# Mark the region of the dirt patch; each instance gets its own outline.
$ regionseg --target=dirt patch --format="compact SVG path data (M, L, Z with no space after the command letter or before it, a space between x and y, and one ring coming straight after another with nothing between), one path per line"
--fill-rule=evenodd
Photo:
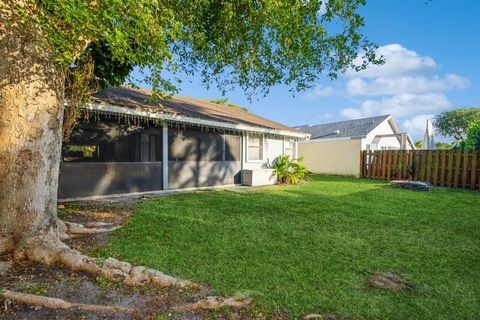
M88 227L92 223L100 222L108 224L108 227L112 227L124 225L133 212L133 206L134 202L120 204L100 201L91 201L93 202L72 203L63 205L59 205L59 217L65 221L80 223ZM90 235L78 235L70 239L64 242L74 249L88 254L105 244L108 239L109 233L101 233Z
M200 298L196 292L174 288L162 288L150 286L136 287L131 287L117 283L111 282L103 278L96 278L84 273L74 273L60 267L49 267L37 264L26 263L14 265L11 272L0 280L0 287L25 293L35 294L58 298L78 303L107 305L127 307L135 310L134 314L98 314L76 310L54 310L35 306L21 305L5 301L0 312L0 318L5 319L154 319L159 315L170 312L174 307ZM182 314L183 319L198 319L197 314Z
M414 286L406 281L402 276L397 273L389 272L390 273L378 274L374 274L368 277L365 284L369 287L373 287L397 292L402 291L410 291L414 289Z
M223 308L212 311L195 310L178 311L181 306L199 301L211 294L208 289L197 289L165 288L151 285L131 287L121 283L115 283L103 277L95 277L86 273L77 273L59 266L48 266L26 262L3 268L3 273L0 277L0 288L26 293L63 299L70 302L79 303L127 307L135 310L133 314L108 314L82 311L78 310L56 310L35 306L17 304L10 301L0 301L0 319L126 319L250 319L257 318L249 308L236 309L232 308ZM59 214L63 220L85 224L96 222L106 222L113 226L125 224L132 212L132 203L112 203L97 202L88 203L61 205ZM96 248L104 245L108 239L109 233L80 236L68 240L68 245L82 252L88 253ZM2 261L7 261L9 257L0 257Z

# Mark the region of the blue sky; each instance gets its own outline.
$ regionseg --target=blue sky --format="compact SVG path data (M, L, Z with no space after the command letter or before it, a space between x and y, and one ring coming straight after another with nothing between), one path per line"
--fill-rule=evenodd
M229 101L247 107L250 111L288 125L313 124L331 122L360 117L392 113L403 131L409 132L415 139L420 139L424 131L426 120L442 111L464 106L480 106L480 43L478 34L480 30L480 1L474 0L455 1L451 0L369 0L362 11L366 24L363 31L369 38L380 46L379 50L388 61L384 66L371 68L363 72L347 74L333 81L321 76L314 88L292 96L286 87L280 86L273 88L266 97L256 97L251 103L240 89L226 94ZM199 98L216 99L221 97L220 92L214 88L207 90L201 84L198 78L184 79L179 94Z

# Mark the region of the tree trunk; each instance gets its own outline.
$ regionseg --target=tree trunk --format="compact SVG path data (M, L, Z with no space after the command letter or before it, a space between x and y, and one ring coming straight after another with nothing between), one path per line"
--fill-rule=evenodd
M36 245L40 239L48 238L57 239L58 231L56 208L58 177L61 146L61 130L63 103L63 85L62 72L51 60L52 55L38 28L21 23L15 14L10 1L0 5L0 165L0 254L11 251L21 255L30 247Z

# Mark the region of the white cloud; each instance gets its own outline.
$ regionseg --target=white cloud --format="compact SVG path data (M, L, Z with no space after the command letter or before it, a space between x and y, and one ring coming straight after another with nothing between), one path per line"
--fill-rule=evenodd
M402 124L405 130L414 136L423 134L427 120L435 115L452 107L452 103L445 93L450 90L459 90L467 88L470 84L469 80L457 74L439 74L437 64L430 56L421 55L398 44L390 44L377 48L377 54L385 57L385 64L370 66L365 70L358 72L350 70L346 73L346 93L351 97L366 97L363 101L358 103L358 107L350 107L342 109L339 113L346 118L357 118L388 114L392 114L398 122Z
M443 77L436 75L430 77L418 76L403 76L395 78L385 78L381 77L373 79L368 79L356 78L350 79L347 83L347 92L351 95L355 96L362 95L368 96L406 94L405 93L413 94L444 91L458 89L463 89L469 86L469 82L466 78L453 74L448 74Z
M451 101L442 93L429 93L425 94L402 94L384 98L377 100L365 100L359 108L346 108L340 111L342 115L347 118L353 118L374 116L376 115L391 114L395 117L399 118L404 117L411 117L418 114L435 113L440 112L451 107Z
M334 92L333 88L331 86L327 86L325 87L321 85L317 85L313 90L305 95L306 98L309 99L313 99L317 97L324 97L331 96Z
M378 77L397 77L405 75L410 75L420 73L422 74L434 71L437 66L434 60L428 56L421 56L416 52L408 49L398 44L390 44L380 47L375 51L378 55L383 57L386 61L383 65L370 65L367 69L357 72L350 70L346 73L347 77L377 78ZM361 59L359 57L355 64L361 64Z
M427 120L429 119L433 119L434 115L432 114L421 114L409 119L408 119L403 122L403 126L407 132L411 135L416 136L421 136L425 132Z
M345 117L346 118L351 119L362 118L362 114L361 110L353 108L345 108L340 111L341 115Z
M326 113L321 113L317 114L317 118L323 120L329 120L334 118L335 116L335 114L328 112L324 112Z

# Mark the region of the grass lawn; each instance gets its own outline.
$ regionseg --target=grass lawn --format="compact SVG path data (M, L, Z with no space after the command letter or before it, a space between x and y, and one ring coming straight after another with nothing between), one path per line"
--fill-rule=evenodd
M259 306L255 309L269 312L278 309L288 312L294 317L310 313L332 314L341 318L422 319L480 319L480 192L446 189L436 189L430 192L417 192L391 188L380 182L339 177L313 176L312 181L299 186L274 187L251 191L229 191L199 192L161 197L142 203L127 225L113 235L104 253L162 270L167 273L196 281L212 288L220 294L248 293ZM365 283L368 275L395 271L415 286L413 290L398 292L368 287Z

